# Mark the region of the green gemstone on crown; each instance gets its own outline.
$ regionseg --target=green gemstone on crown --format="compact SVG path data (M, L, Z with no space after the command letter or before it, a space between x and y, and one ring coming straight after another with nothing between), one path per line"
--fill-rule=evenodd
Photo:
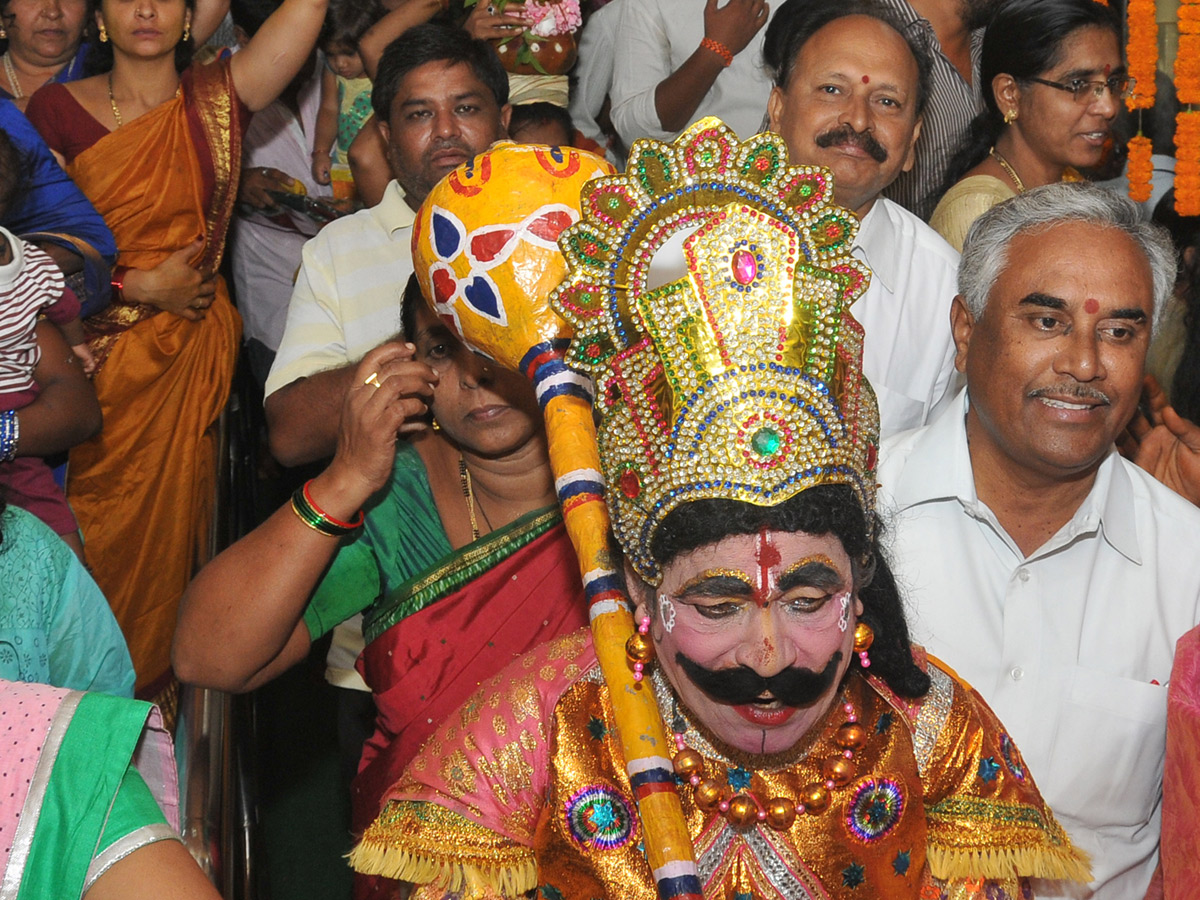
M780 448L782 441L780 434L774 429L767 427L763 427L755 431L751 438L751 446L755 453L762 457L768 457L774 455Z

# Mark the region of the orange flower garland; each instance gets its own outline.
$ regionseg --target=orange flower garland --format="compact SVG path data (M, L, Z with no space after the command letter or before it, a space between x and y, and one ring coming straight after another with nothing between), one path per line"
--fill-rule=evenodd
M1156 94L1155 78L1157 63L1157 29L1155 0L1129 0L1127 16L1129 36L1127 47L1128 74L1136 80L1135 92L1126 101L1129 110L1153 108Z
M1186 111L1178 114L1176 134L1177 158L1174 181L1176 211L1181 215L1200 215L1200 112Z
M1129 186L1129 195L1134 201L1145 202L1150 198L1153 172L1151 141L1141 133L1140 110L1153 108L1156 94L1155 76L1157 65L1157 29L1155 0L1129 0L1127 13L1129 38L1127 46L1128 72L1136 81L1135 92L1126 101L1129 110L1139 110L1139 127L1137 136L1129 141L1127 175Z
M1182 215L1200 215L1200 112L1192 112L1191 105L1200 103L1200 0L1181 0L1178 11L1179 43L1175 66L1174 78L1179 102L1189 107L1178 115L1175 140L1177 161L1175 179L1176 211Z
M1151 198L1151 182L1153 174L1152 145L1151 140L1140 133L1128 142L1127 178L1129 183L1129 195L1134 201L1145 202Z

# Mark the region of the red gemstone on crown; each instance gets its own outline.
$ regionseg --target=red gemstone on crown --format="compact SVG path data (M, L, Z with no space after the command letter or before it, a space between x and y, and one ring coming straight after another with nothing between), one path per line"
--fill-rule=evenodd
M745 286L751 284L756 278L758 274L758 266L754 255L746 249L742 248L735 251L732 258L732 265L733 277L738 284Z
M622 492L630 499L636 499L640 494L641 487L639 478L636 472L631 469L627 469L619 478L619 485Z

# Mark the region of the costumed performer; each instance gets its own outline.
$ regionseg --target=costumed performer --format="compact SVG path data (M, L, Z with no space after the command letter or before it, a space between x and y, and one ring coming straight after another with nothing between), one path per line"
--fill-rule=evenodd
M558 507L537 396L529 380L469 350L434 312L413 280L404 294L401 321L405 343L387 343L364 356L344 406L337 451L331 464L263 525L219 555L198 574L184 596L174 650L174 667L184 681L235 691L252 690L306 657L311 642L362 610L367 644L358 665L377 703L376 732L368 739L352 790L353 825L357 834L377 816L382 795L441 721L512 660L554 636L574 631L587 622L578 565ZM505 145L506 165L492 165L490 152L436 186L414 229L418 237L437 230L442 258L427 241L413 252L419 269L443 272L428 283L447 284L455 268L482 286L470 295L498 315L516 295L532 288L544 299L566 270L554 239L578 217L579 192L588 178L613 171L604 161L574 150ZM453 221L431 219L450 196L460 198ZM563 177L539 181L550 167Z
M878 545L874 469L879 418L873 392L861 373L862 331L847 310L870 276L848 253L858 221L831 203L833 185L827 170L784 166L787 149L775 134L740 142L711 118L694 125L673 144L635 142L626 176L599 179L584 190L584 220L559 239L571 273L551 301L576 330L566 359L597 378L598 443L608 505L640 627L624 647L635 675L628 691L647 692L670 727L671 741L631 767L619 741L614 695L600 675L594 639L583 632L547 643L490 681L424 744L351 857L356 869L420 885L417 897L462 896L621 897L689 896L778 898L1027 896L1026 877L1086 878L1088 866L1046 808L1012 741L976 692L909 642L901 599ZM643 847L650 799L677 785L696 864L652 870ZM645 282L651 259L661 244L686 228L687 278L653 288Z
M112 230L122 254L113 275L113 304L84 322L99 369L94 382L105 422L101 434L71 450L66 493L80 523L95 577L116 613L134 660L139 696L154 697L172 685L169 656L179 600L207 541L216 481L215 423L229 395L239 345L240 321L218 271L236 198L242 158L241 139L251 113L270 104L307 60L323 21L327 0L285 0L239 53L192 64L194 0L130 3L101 0L95 13L100 40L92 50L100 75L67 84L47 84L30 99L28 117Z
M41 684L0 681L0 893L15 900L42 900L48 898L103 900L145 900L168 897L174 900L217 900L220 896L181 843L178 834L178 784L171 742L158 710L146 703L95 693L83 693Z

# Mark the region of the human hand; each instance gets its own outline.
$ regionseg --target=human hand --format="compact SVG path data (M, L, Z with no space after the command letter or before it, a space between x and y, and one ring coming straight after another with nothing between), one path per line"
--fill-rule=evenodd
M343 405L337 447L329 472L338 482L362 493L362 501L384 486L391 477L398 436L426 430L430 425L425 421L439 376L434 369L415 359L415 348L411 343L389 342L369 352L357 367Z
M531 23L525 15L523 2L516 3L510 2L504 8L503 12L498 12L494 3L478 0L463 26L466 31L474 38L487 40L511 37L525 30Z
M1162 483L1194 504L1200 505L1200 426L1178 415L1168 403L1165 394L1154 377L1148 375L1145 380L1143 398L1149 411L1148 415L1140 409L1128 425L1120 443L1121 452Z
M331 183L331 154L327 151L321 151L319 150L312 153L312 176L316 182L323 185L327 185Z
M770 6L763 0L727 0L724 6L718 8L718 0L706 0L704 12L704 27L705 37L722 45L735 56L743 50L767 22Z
M193 321L204 319L204 310L210 306L215 296L215 275L195 268L189 262L203 248L204 238L197 238L191 244L172 254L152 269L129 269L125 278L123 293L128 300L147 304Z
M297 180L276 168L255 166L243 169L239 183L238 202L260 210L276 208L277 204L266 192L270 190L297 192L297 186L302 187Z
M82 362L83 370L86 375L91 376L95 373L96 367L96 360L87 343L71 344L71 349L74 355Z

